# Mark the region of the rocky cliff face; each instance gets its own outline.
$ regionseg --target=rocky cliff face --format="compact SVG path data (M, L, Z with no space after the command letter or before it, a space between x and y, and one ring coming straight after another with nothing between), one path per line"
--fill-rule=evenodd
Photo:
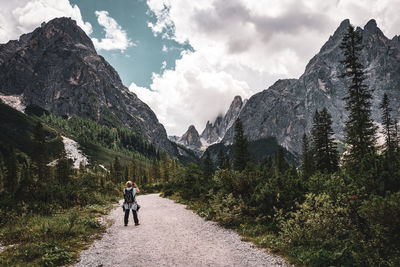
M347 117L343 98L347 93L347 84L345 80L338 77L343 71L340 61L343 57L339 45L350 24L349 20L345 20L323 46L318 54L312 58L306 67L304 74L298 79L279 80L269 88L252 96L242 110L239 116L243 123L245 134L251 140L256 140L264 137L273 136L277 138L278 142L292 152L301 153L301 138L304 132L309 133L312 125L312 119L316 109L327 108L333 119L333 129L338 139L343 139L343 130ZM399 112L400 89L400 39L397 35L391 40L387 38L377 26L375 20L370 20L363 29L357 28L362 34L364 47L362 54L362 62L365 66L366 76L366 84L373 90L372 115L376 122L380 122L380 116L379 104L385 91L388 95L394 109L393 116L398 116ZM232 143L234 129L230 128L223 139L223 143Z
M241 96L235 96L227 112L224 116L218 116L213 125L208 121L205 128L200 136L202 141L203 146L208 146L212 144L220 142L224 137L226 132L231 128L245 104L246 100L243 102Z
M201 145L199 133L193 125L191 125L188 129L177 141L177 143L184 145L184 146L194 150L201 148Z
M89 37L77 26L76 22L68 18L57 18L36 29L31 33L22 35L19 40L10 41L6 44L0 44L0 92L4 95L21 95L25 105L34 104L60 115L75 115L92 119L101 123L114 124L120 124L138 133L161 149L165 150L171 155L177 155L177 150L168 139L163 125L159 123L157 118L153 111L134 94L123 85L119 76L113 68L102 56L98 55Z

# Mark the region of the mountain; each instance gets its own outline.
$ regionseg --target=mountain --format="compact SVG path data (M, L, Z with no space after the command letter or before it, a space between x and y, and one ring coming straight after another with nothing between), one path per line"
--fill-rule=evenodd
M350 20L344 20L330 38L322 47L318 54L313 57L307 65L303 74L297 79L290 79L280 80L267 89L252 96L241 111L239 117L243 123L245 134L250 141L272 136L276 137L278 143L294 153L301 153L301 139L304 132L309 133L312 126L312 120L316 109L327 108L333 119L333 128L337 139L343 140L343 129L348 117L345 108L345 103L343 99L347 94L348 82L338 76L345 71L340 61L343 57L339 45L350 24ZM400 84L400 37L396 36L391 39L387 38L378 27L375 20L370 20L363 29L358 27L357 29L362 35L364 48L362 52L361 59L366 71L366 83L370 89L374 89L372 107L372 116L376 122L380 122L381 113L379 107L383 94L387 93L393 106L393 116L399 116ZM229 128L223 139L224 143L233 143L233 129Z
M201 145L199 133L193 125L190 125L188 129L182 136L183 137L178 138L177 143L181 144L188 148L193 149L193 150L201 148Z
M201 140L204 146L208 146L212 144L220 142L224 137L227 130L231 128L245 104L247 100L243 101L240 96L235 96L227 112L223 117L219 115L215 120L213 125L208 120L206 126L201 135Z
M0 92L3 98L13 96L19 99L24 106L37 105L56 114L69 117L73 115L93 120L105 125L126 127L142 136L147 140L155 144L157 148L167 151L171 155L178 155L178 150L168 139L164 127L159 122L154 112L123 84L118 74L114 69L102 56L98 55L91 40L75 22L69 18L56 18L42 25L30 33L22 35L19 39L0 45Z

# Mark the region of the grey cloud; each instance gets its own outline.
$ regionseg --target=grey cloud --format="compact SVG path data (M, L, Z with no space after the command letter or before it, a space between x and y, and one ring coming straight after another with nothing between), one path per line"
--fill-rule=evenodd
M232 1L226 0L214 0L213 7L206 10L198 10L194 13L193 20L198 29L204 33L211 36L218 37L222 33L226 39L226 44L230 53L235 54L244 52L251 48L252 44L251 36L242 36L245 31L246 24L250 24L254 25L257 34L261 35L263 43L269 43L272 36L278 34L291 34L295 35L300 34L303 30L323 32L332 23L328 17L321 14L313 12L305 8L301 1L298 1L287 9L284 13L277 17L263 16L257 16L250 10L237 0ZM259 36L254 36L255 39Z

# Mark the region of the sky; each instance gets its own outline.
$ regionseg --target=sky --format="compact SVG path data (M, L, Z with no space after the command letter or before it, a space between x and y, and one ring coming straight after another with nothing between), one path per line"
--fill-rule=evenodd
M400 33L400 0L209 0L188 1L184 0L0 0L0 43L4 43L32 30L53 18L64 16L73 18L92 40L97 50L119 73L124 84L142 100L150 106L166 129L169 135L182 135L190 125L195 125L200 134L208 120L213 121L219 115L226 112L235 95L247 98L258 92L266 89L279 79L290 78L298 78L303 72L307 63L319 50L343 20L349 18L353 25L362 27L372 18L376 19L379 28L390 38Z

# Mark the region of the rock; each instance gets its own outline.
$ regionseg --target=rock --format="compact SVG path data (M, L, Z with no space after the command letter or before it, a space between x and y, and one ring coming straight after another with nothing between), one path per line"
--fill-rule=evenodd
M312 125L312 119L316 109L327 108L333 119L333 128L336 139L343 140L345 123L348 117L343 98L347 95L347 82L338 76L344 71L340 61L343 57L339 46L350 23L349 20L344 20L335 32L323 46L317 55L313 57L307 65L304 74L298 79L292 79L280 80L267 89L252 96L241 111L239 116L243 123L245 134L250 141L270 136L277 137L278 143L293 153L301 154L301 139L304 132L309 133ZM381 114L379 107L383 94L387 92L393 108L393 116L397 117L399 113L400 87L400 46L399 37L395 36L392 40L388 39L377 26L375 20L370 20L363 29L358 28L363 38L364 48L362 52L361 59L366 71L366 83L370 89L374 89L372 105L372 118L379 123ZM229 144L233 142L233 129L229 128L222 141Z
M177 141L185 146L190 148L192 147L195 148L200 148L201 146L200 137L198 132L194 126L192 124L188 129L185 134L183 134L181 138Z
M212 144L220 142L224 138L225 134L234 124L234 123L245 104L246 100L243 102L241 96L235 96L227 112L224 116L218 116L215 120L214 124L212 124L208 121L205 128L201 134L201 138L203 146L207 147Z
M24 95L24 105L37 105L56 114L70 116L74 115L91 119L103 124L124 126L138 133L157 147L166 151L171 155L177 155L177 148L168 140L166 132L162 124L160 124L154 112L123 84L118 74L114 69L102 56L98 55L91 40L77 24L71 18L56 18L44 24L30 33L22 35L18 41L14 40L0 46L0 92L4 95Z

